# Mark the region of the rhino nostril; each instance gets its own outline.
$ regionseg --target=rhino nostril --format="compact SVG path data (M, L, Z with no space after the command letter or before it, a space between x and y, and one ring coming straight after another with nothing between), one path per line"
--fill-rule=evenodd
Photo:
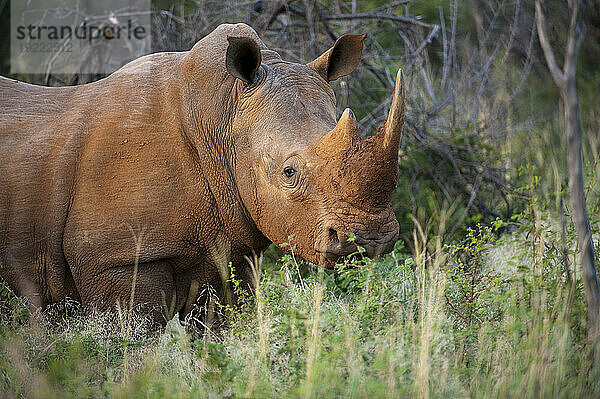
M324 231L323 231L321 251L332 257L332 259L349 254L356 250L354 243L350 241L347 233L329 225L325 227Z
M329 227L328 232L330 242L334 245L339 243L340 241L339 242L338 232L334 229Z
M330 227L327 230L328 241L327 248L328 252L336 253L340 253L344 251L347 243L348 243L347 236L342 232L334 228Z

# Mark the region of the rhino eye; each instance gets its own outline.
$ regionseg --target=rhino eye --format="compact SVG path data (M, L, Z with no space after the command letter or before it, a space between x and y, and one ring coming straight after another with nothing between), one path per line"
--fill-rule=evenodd
M284 168L283 172L286 177L289 178L293 177L296 173L296 170L292 167L289 166Z

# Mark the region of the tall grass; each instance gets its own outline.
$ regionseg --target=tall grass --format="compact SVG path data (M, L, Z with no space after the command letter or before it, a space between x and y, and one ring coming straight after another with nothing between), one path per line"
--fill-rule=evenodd
M585 338L585 314L579 278L570 285L564 277L561 254L551 249L560 237L550 229L535 224L535 217L527 229L546 229L540 263L532 262L530 254L540 250L527 234L517 235L508 243L498 242L494 230L497 226L484 226L471 230L469 237L451 247L428 241L427 228L415 228L412 257L404 254L400 243L386 258L357 260L332 273L297 264L292 256L284 256L275 263L256 257L250 261L259 284L247 310L226 309L229 326L216 335L189 334L179 322L173 319L162 333L152 333L143 317L132 312L130 329L120 329L118 313L84 313L70 302L33 316L4 287L4 310L0 332L0 397L304 397L446 398L451 397L598 397L600 393L598 358ZM507 245L517 247L511 271L495 267L484 254ZM459 272L468 278L459 280Z

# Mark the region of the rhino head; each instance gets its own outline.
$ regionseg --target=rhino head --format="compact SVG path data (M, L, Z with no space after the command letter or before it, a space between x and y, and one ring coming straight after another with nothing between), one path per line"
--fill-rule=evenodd
M285 250L290 250L284 243L294 244L294 252L305 260L327 267L333 267L338 259L355 251L357 245L364 247L368 256L372 257L390 252L398 238L399 225L390 206L391 197L398 178L398 152L402 133L404 109L404 92L402 72L398 72L392 104L384 126L373 136L362 140L353 111L346 109L336 123L335 114L335 97L329 82L352 72L360 61L364 35L344 35L324 54L306 65L286 62L263 50L250 38L229 38L226 64L228 72L237 79L238 109L233 122L234 132L245 132L235 148L245 148L236 163L237 184L244 204L260 231L271 241Z

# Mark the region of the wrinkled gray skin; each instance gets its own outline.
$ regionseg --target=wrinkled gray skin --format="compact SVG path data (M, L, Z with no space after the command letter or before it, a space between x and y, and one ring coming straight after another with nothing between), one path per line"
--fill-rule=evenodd
M221 273L231 261L247 286L252 280L244 256L261 251L271 243L282 244L293 234L298 256L329 268L337 258L356 249L347 239L347 233L355 233L371 255L389 252L398 236L398 225L388 204L397 176L397 145L393 155L381 161L367 143L352 153L342 138L327 143L323 136L344 126L355 142L356 122L348 110L336 128L334 94L327 81L352 72L361 56L362 36L348 37L308 66L286 62L267 48L248 25L221 25L187 52L153 54L133 61L102 81L76 87L48 88L0 78L0 274L18 294L26 295L35 306L43 306L70 297L103 309L129 303L137 260L134 303L144 305L158 323L165 323L165 315L186 316L204 284L214 285L221 296L225 294ZM383 171L368 188L350 180L359 163L350 163L351 157L370 160L370 168ZM340 182L330 179L339 174Z

